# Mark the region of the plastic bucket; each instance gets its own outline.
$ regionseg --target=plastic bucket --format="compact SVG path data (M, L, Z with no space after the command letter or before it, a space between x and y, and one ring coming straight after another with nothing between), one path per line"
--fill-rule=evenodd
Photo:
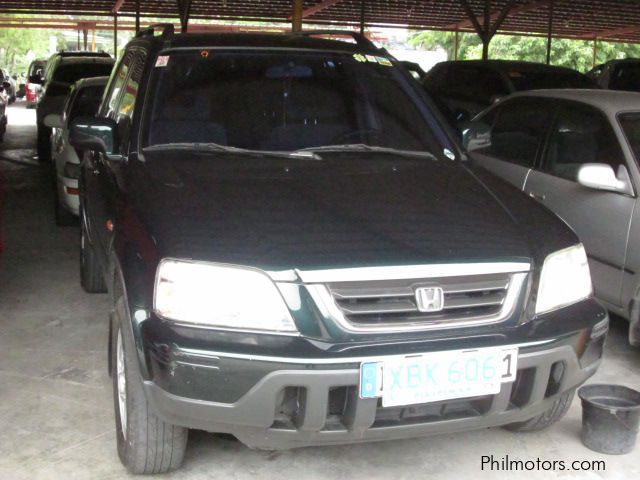
M624 386L616 385L594 384L581 387L578 392L583 408L581 437L583 444L592 450L607 454L623 454L631 452L635 445L640 423L640 392Z

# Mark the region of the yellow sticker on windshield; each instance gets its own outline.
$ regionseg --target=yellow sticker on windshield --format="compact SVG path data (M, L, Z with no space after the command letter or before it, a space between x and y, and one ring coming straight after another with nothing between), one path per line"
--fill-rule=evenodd
M361 62L366 62L367 60L365 56L357 53L353 55L353 57L356 61Z

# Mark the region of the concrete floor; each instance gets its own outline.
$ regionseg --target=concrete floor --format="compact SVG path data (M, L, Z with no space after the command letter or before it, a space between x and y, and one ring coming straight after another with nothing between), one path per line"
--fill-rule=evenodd
M128 477L116 456L111 384L106 371L107 315L109 307L106 295L87 295L81 290L78 277L78 229L54 226L50 176L34 159L35 114L19 102L9 109L10 125L4 143L0 143L0 172L5 192L1 225L5 250L0 261L0 479L112 479ZM192 432L183 470L163 478L198 479L297 478L357 478L432 479L481 477L486 478L640 478L640 444L633 453L623 456L609 456L592 453L579 442L581 403L575 400L566 418L542 433L516 434L497 428L461 434L363 445L302 449L280 453L254 452L232 439L202 432ZM626 344L626 321L613 319L605 360L592 382L612 382L640 388L640 349L633 349ZM494 472L481 470L482 455L521 460L606 460L605 472Z

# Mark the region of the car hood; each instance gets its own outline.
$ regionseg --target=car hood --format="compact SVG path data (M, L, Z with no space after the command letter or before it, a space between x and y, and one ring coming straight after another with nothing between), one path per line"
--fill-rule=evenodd
M511 186L482 170L474 170L460 163L374 154L322 154L324 160L305 160L245 157L236 155L202 154L182 151L145 153L144 161L130 161L125 179L130 200L128 225L135 216L136 230L144 229L159 258L172 257L253 266L267 270L334 268L468 262L542 260L551 251L578 242L572 232L552 214Z

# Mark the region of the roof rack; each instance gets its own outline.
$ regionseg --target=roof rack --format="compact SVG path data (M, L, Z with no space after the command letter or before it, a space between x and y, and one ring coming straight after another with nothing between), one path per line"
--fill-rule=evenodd
M300 32L294 32L294 34L306 37L317 36L325 36L329 35L338 36L345 36L353 38L358 46L363 47L370 48L376 50L380 50L375 44L364 35L358 32L353 31L349 30L308 30Z
M159 23L150 25L146 28L141 30L136 34L136 38L147 37L154 37L157 31L161 30L160 36L164 38L174 36L174 25L170 23Z

